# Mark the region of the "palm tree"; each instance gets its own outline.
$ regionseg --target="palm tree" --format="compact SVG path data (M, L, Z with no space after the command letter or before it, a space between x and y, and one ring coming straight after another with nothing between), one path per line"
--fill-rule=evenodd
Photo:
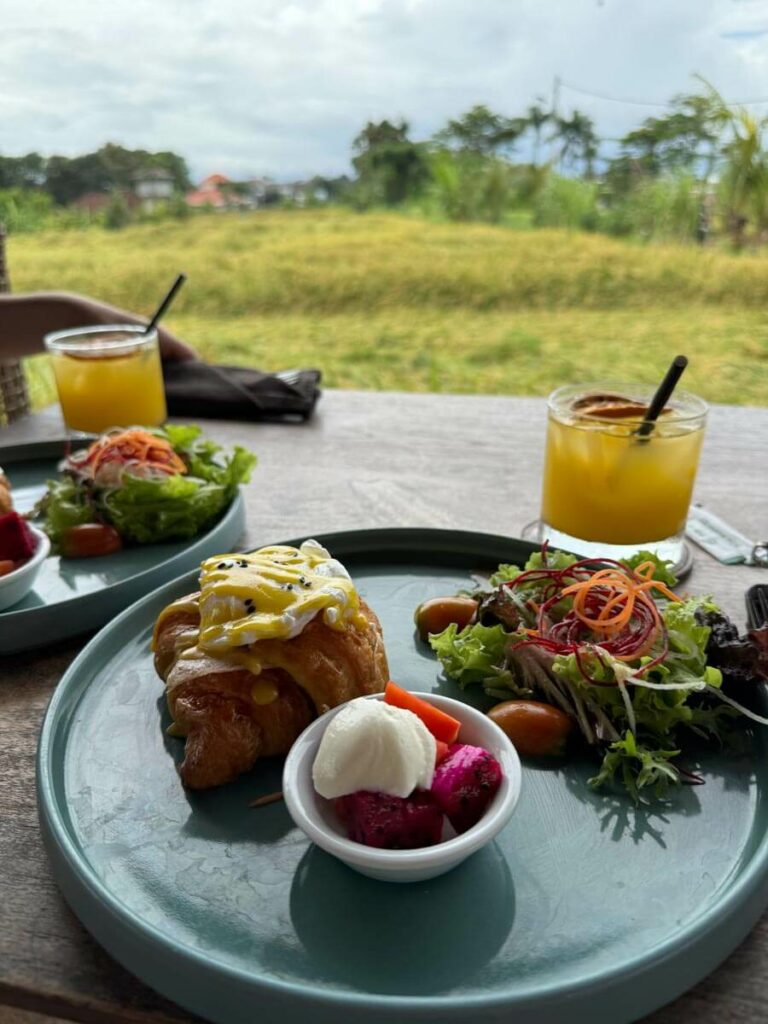
M583 171L586 177L592 174L594 160L597 155L598 138L594 129L594 123L589 117L578 110L574 110L569 118L556 117L555 122L555 130L553 138L559 140L561 144L559 158L563 164L573 166L577 160L583 161Z
M540 148L542 130L553 118L553 113L542 106L544 102L540 97L527 109L524 119L526 126L531 129L534 134L534 139L532 160L533 166L538 166L538 159Z
M768 125L768 118L756 118L743 108L734 112L731 120L732 138L724 147L725 164L722 181L728 206L728 219L734 245L739 249L744 245L746 228L751 221L759 232L768 226L768 158L764 146L764 133Z
M710 83L702 79L707 89L714 116L731 133L722 148L724 163L721 178L723 193L727 206L727 220L734 245L739 249L744 245L747 227L751 222L759 232L768 228L768 155L765 148L765 134L768 130L768 117L757 118L744 107L731 109Z
M586 138L582 147L582 158L584 162L584 177L589 180L593 179L595 175L594 163L599 154L599 140L593 132L592 135Z

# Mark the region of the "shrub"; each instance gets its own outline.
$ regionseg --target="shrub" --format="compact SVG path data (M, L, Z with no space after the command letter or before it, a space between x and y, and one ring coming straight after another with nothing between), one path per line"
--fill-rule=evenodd
M114 192L109 203L104 212L104 226L111 230L117 230L126 226L131 220L131 215L124 198L119 192Z
M598 206L598 186L593 182L565 178L551 173L534 199L534 224L539 227L560 227L572 229L596 230L600 225L600 212Z
M30 189L13 188L0 190L0 223L4 224L9 233L17 233L38 230L46 226L50 220L53 206L52 198L45 192Z
M506 213L520 204L522 198L531 187L530 178L526 168L518 167L496 158L468 152L454 152L443 148L430 153L431 184L428 193L428 203L434 211L453 221L482 221L496 224L502 221Z
M646 240L655 239L689 241L696 238L702 200L701 187L691 176L669 176L661 178L641 181L605 210L602 215L602 228L613 235L633 235Z

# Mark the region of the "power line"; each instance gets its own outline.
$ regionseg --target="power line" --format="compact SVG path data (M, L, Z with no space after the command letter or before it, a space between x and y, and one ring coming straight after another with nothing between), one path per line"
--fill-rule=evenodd
M574 92L600 100L628 105L661 108L668 108L673 105L671 101L664 102L651 100L642 100L631 98L621 98L585 89L559 79L560 86ZM768 97L744 100L732 101L725 104L729 107L768 104Z

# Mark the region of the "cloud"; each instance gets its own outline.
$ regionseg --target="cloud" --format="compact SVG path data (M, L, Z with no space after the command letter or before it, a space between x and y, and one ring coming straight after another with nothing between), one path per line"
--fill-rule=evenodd
M174 149L187 157L196 176L216 169L234 175L271 174L281 179L348 170L350 142L367 119L405 117L418 137L428 137L451 117L479 102L509 114L519 113L538 96L552 97L554 76L562 78L559 100L563 112L577 106L594 118L603 137L614 138L657 109L585 95L580 89L603 96L660 102L694 87L692 72L701 72L728 98L768 97L768 55L763 40L766 10L762 0L646 0L638 5L621 0L360 0L219 0L215 6L202 0L113 0L97 7L91 0L33 0L4 9L0 48L0 153L20 153L35 149L74 155L109 141L150 149Z

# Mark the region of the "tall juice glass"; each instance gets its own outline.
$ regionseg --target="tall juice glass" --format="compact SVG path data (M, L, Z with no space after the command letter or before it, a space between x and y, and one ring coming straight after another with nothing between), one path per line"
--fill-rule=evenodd
M637 434L654 388L631 384L603 383L559 388L548 398L549 417L543 485L541 535L555 545L587 555L624 557L644 548L679 563L683 550L683 536L702 443L707 410L706 403L691 394L676 390L647 438Z
M144 327L131 325L114 325L57 332L45 336L45 345L50 355L65 424L72 430L97 433L114 426L158 426L165 421L167 414L157 332L144 333Z

